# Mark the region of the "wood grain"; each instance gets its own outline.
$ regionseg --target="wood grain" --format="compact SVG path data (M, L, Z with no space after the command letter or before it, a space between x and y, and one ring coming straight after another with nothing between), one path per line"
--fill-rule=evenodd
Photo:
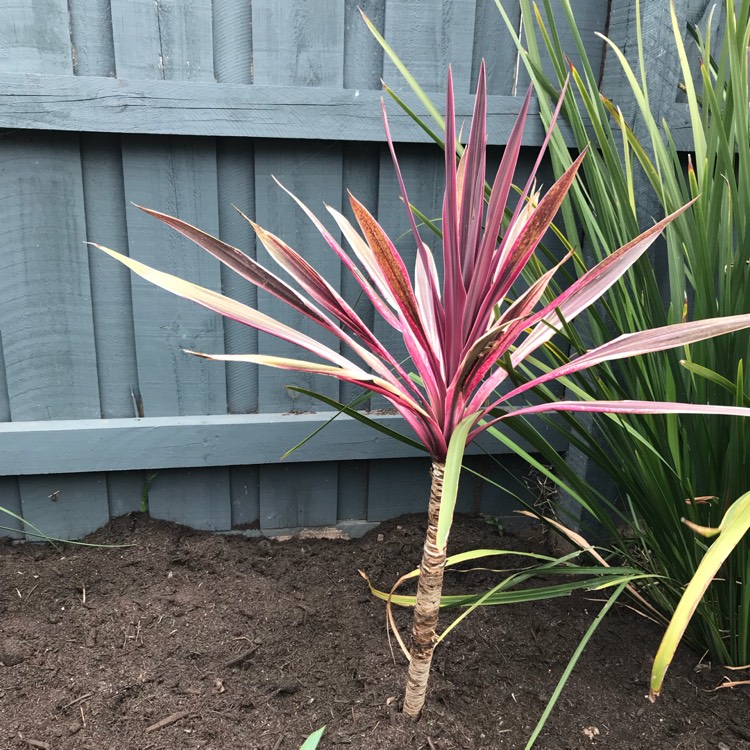
M17 132L0 139L0 214L2 218L4 251L0 255L0 315L9 415L13 421L99 418L100 409L87 254L82 244L86 236L79 143L77 135ZM73 73L73 60L66 0L41 0L32 4L1 0L0 5L0 38L0 70L36 74ZM104 475L22 478L18 484L22 516L52 536L83 535L103 524L109 516ZM65 502L54 510L48 497L56 484L66 488Z
M133 317L139 382L145 415L162 416L227 413L225 366L183 354L182 348L221 353L225 343L222 317L167 294L139 279L132 279ZM113 0L112 9L117 75L149 79L214 84L212 9L211 0L198 0L187 5L173 0ZM126 199L179 217L211 233L219 234L216 148L213 139L128 137L122 143L124 191ZM153 516L209 529L231 528L230 480L227 469L162 475L149 492L149 511ZM130 256L214 290L221 291L221 270L217 261L185 239L133 208L126 213Z

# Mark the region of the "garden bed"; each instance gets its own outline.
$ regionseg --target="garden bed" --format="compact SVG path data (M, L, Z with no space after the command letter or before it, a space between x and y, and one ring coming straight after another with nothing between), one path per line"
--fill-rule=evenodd
M415 724L400 716L393 699L401 696L405 674L404 660L394 643L395 663L385 631L383 603L371 597L357 569L365 569L378 587L386 587L418 562L423 538L422 516L402 517L352 541L296 538L285 542L212 535L137 515L118 519L89 539L101 543L133 543L133 548L108 549L11 544L0 545L0 747L60 750L156 750L223 749L296 750L306 735L323 724L329 726L320 748L477 748L523 748L577 642L600 608L593 595L476 611L437 650L423 720ZM730 672L701 663L699 655L682 649L668 674L664 695L654 706L646 698L650 663L661 631L619 604L606 618L575 671L536 747L556 750L579 748L750 748L750 690L712 690ZM505 536L480 519L458 517L451 536L451 552L478 547L525 549L540 545L540 539ZM479 590L488 580L450 574L446 589Z

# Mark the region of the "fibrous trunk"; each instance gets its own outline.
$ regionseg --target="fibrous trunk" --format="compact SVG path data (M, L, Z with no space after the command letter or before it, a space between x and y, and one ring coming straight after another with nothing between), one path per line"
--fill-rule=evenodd
M420 570L412 631L411 654L403 712L415 720L420 716L424 702L432 658L437 636L436 632L446 556L446 549L439 549L437 545L437 535L438 519L442 494L445 464L434 461L431 470L432 480L428 516L428 524Z

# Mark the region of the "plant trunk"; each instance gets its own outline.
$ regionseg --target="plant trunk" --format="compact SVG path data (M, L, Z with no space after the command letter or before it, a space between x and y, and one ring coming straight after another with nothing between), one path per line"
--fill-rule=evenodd
M436 632L446 556L446 551L438 549L436 542L438 519L442 495L445 464L433 460L431 471L432 480L428 516L428 524L420 570L412 630L411 655L403 710L405 714L415 720L419 718L424 704L430 668L437 636Z

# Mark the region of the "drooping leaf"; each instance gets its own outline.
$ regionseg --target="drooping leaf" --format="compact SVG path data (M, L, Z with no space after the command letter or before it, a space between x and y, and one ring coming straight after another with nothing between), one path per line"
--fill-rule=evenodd
M649 697L652 702L659 696L665 675L692 616L711 582L727 558L750 530L750 491L732 503L718 528L705 528L686 522L695 532L707 536L719 535L717 539L709 548L685 590L668 626L658 650L653 664Z

